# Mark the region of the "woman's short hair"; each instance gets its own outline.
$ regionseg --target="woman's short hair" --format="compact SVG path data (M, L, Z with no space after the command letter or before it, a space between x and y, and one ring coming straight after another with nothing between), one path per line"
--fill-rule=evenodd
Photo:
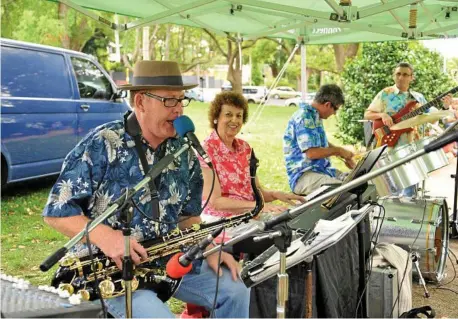
M243 110L243 123L245 124L248 119L248 105L247 101L243 95L239 93L232 91L223 91L216 95L212 102L211 101L210 107L208 113L208 117L210 124L210 128L215 128L218 126L213 121L217 120L221 112L222 107L224 104L236 107Z

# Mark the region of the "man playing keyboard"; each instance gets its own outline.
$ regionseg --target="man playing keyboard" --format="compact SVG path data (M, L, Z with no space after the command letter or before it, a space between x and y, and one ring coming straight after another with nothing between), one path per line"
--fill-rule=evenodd
M291 190L297 194L308 194L324 184L331 184L340 183L345 176L339 171L331 166L329 157L333 156L337 156L343 159L347 167L353 169L355 164L352 158L354 154L350 151L344 148L332 145L328 141L322 120L326 119L335 114L345 101L342 90L335 83L321 86L311 104L301 102L299 105L299 110L294 113L288 123L285 132L283 140L283 146L287 173Z

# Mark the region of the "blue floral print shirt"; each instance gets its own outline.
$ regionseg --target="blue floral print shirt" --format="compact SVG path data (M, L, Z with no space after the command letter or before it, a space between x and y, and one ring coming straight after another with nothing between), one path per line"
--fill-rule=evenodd
M318 111L310 105L302 102L299 105L299 110L294 113L288 123L283 138L283 147L290 189L294 190L297 182L304 172L310 170L317 173L325 174L335 178L336 172L327 158L317 159L311 159L307 158L305 151L311 148L325 147L329 146L322 120L320 119Z
M68 154L63 164L61 173L51 191L46 205L43 212L43 216L52 217L69 217L83 214L92 219L103 213L110 203L120 197L125 190L138 184L144 177L143 170L138 157L133 139L125 132L124 125L121 121L114 121L98 127L79 142L77 146ZM200 165L193 151L189 149L176 158L160 175L160 183L158 189L159 200L160 220L168 223L158 223L148 219L135 208L134 216L131 224L132 234L139 242L167 234L176 228L179 216L200 216L203 181ZM165 155L176 152L184 144L184 140L180 138L170 138L165 141L155 150L143 139L143 145L150 168L158 161L161 147L165 147ZM151 216L151 207L149 191L143 189L133 196L135 201L142 211ZM84 256L87 252L87 247L83 244L78 244L72 253ZM117 224L118 213L103 222L114 228Z

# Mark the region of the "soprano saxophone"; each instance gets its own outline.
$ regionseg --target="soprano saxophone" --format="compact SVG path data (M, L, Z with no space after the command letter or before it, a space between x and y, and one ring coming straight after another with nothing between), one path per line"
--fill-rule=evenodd
M195 224L191 227L183 230L176 229L165 236L142 242L147 252L148 258L135 267L132 283L132 290L143 289L150 289L155 291L160 299L165 302L173 295L179 286L181 279L172 279L166 274L164 269L158 269L156 262L160 259L170 256L196 244L218 228L222 226L228 228L237 226L247 222L258 215L264 207L264 200L261 192L256 186L256 173L259 162L252 150L250 161L250 180L256 204L253 210L243 214L223 219L210 223ZM125 291L122 273L113 261L102 253L96 253L91 260L88 256L79 258L72 254L68 254L62 258L52 280L51 285L57 288L68 291L70 295L77 294L84 300L95 300L101 298L112 298L124 295Z

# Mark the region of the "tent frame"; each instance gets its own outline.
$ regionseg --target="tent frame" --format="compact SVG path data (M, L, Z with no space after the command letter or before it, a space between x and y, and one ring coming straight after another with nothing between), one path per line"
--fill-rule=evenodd
M251 19L266 26L266 30L251 34L241 34L247 40L280 33L279 37L285 32L319 24L326 27L335 28L343 27L356 31L365 31L384 35L397 37L401 39L419 39L427 37L447 37L447 34L439 35L458 28L458 23L446 26L442 26L424 5L425 0L398 0L394 1L380 0L381 4L359 7L339 4L334 0L323 0L332 9L332 13L296 7L288 5L271 3L258 0L231 0L221 4L221 9L216 8L216 12L227 13L228 6L231 6L230 13ZM207 13L205 6L209 4L217 2L217 0L197 0L184 5L175 7L163 0L153 1L167 8L167 10L138 20L123 24L117 24L102 17L70 0L56 0L83 14L104 24L117 31L126 31L150 24L167 23L176 23L171 16L179 14L180 18L189 20L200 27L208 29L220 35L227 34L220 30L216 30L204 22L199 20L199 16ZM393 10L418 4L431 21L418 28L409 29L396 14ZM401 27L400 29L384 26L374 26L367 18L388 11L395 19ZM250 12L257 13L274 14L285 18L284 22L273 24L256 19L250 16ZM437 28L426 30L428 26L433 23L437 24ZM303 40L306 44L311 39L303 33ZM442 6L442 11L451 9L447 6ZM334 36L331 34L325 34L328 38ZM192 15L186 12L193 10ZM195 11L200 7L202 11Z

